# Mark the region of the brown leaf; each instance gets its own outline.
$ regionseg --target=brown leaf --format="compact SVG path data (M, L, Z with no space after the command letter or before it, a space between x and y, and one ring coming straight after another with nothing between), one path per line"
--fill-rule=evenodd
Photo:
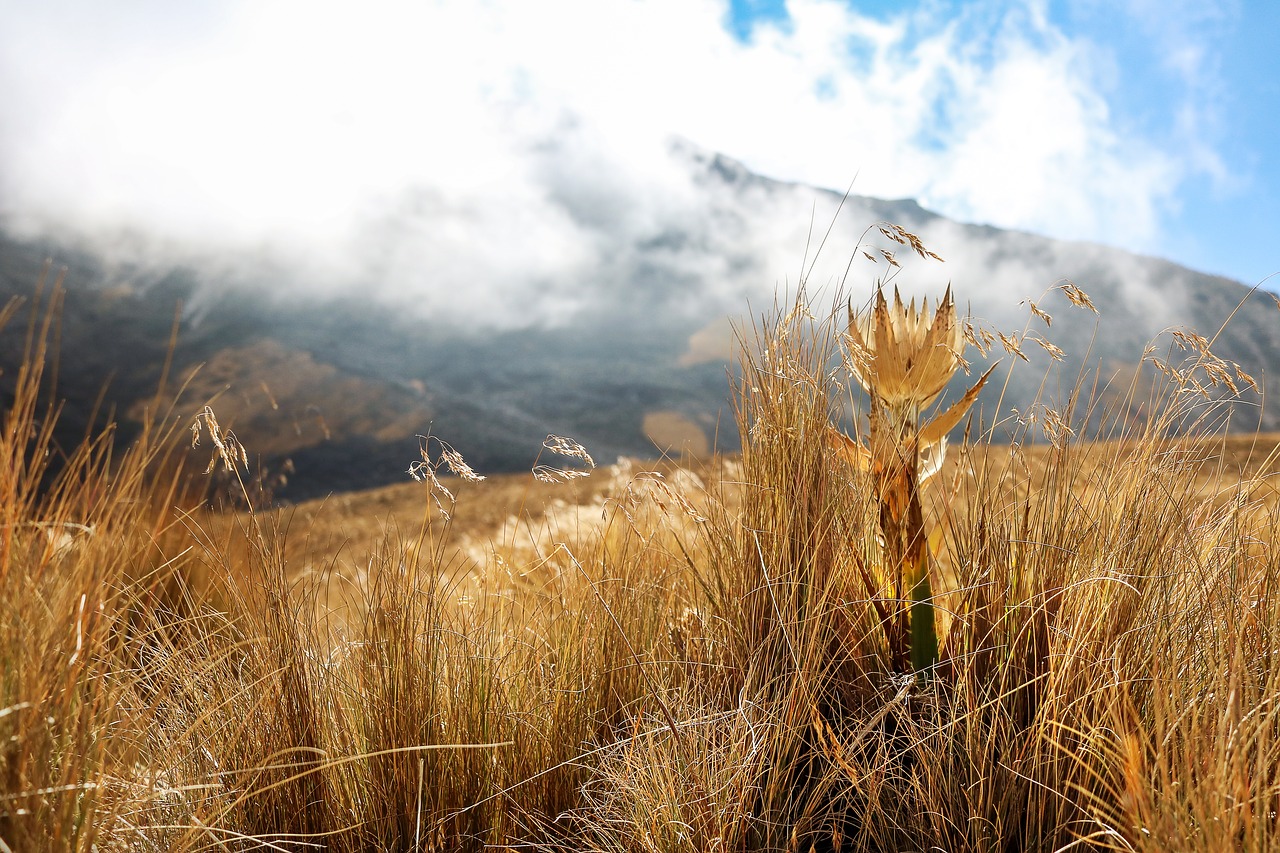
M923 428L920 433L920 441L923 446L936 443L946 436L951 429L956 426L967 411L976 400L978 395L997 365L992 365L968 391L957 401Z
M862 471L867 471L870 466L870 454L864 446L833 427L828 426L825 433L826 444L837 456L856 469Z

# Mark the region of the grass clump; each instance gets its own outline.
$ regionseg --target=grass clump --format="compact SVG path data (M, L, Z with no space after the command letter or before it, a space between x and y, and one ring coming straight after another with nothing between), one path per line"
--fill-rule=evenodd
M476 850L519 847L605 851L1154 850L1271 850L1280 831L1277 505L1272 456L1230 475L1220 393L1249 384L1190 332L1172 340L1190 359L1159 358L1127 388L1087 397L1083 381L1058 409L1043 405L985 428L976 420L946 462L945 435L968 415L991 369L943 409L937 403L969 347L1003 346L1015 360L1027 335L1002 336L957 318L949 293L931 311L877 295L869 312L815 318L802 299L761 324L744 352L736 398L743 454L692 470L601 469L575 441L550 435L543 449L568 463L536 462L527 488L574 488L592 478L611 478L595 499L560 503L538 523L519 513L483 548L452 535L469 499L489 488L449 444L423 441L419 524L404 533L393 525L352 570L298 572L296 534L286 512L209 513L192 500L178 432L191 421L157 416L134 446L118 455L105 433L58 457L41 374L52 313L31 310L27 362L4 418L0 571L0 850ZM246 451L201 407L196 432L212 439L216 462L243 477ZM869 426L851 437L831 426L852 394L865 394ZM1076 436L1085 423L1103 423L1104 442ZM1087 308L1089 298L1072 285L1055 295Z

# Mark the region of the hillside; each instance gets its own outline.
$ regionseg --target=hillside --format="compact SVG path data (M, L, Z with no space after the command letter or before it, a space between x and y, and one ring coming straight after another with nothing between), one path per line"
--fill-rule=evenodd
M294 501L400 481L417 452L418 434L446 437L481 471L527 470L547 433L572 435L601 459L736 448L729 389L737 346L735 333L795 286L808 241L815 246L842 199L838 193L763 179L726 158L676 144L670 155L688 171L695 195L672 221L622 228L580 199L562 199L567 212L597 229L617 261L604 277L558 283L555 291L579 294L558 319L518 322L520 312L505 302L470 325L433 318L431 303L457 284L442 280L433 292L429 269L422 272L426 296L389 294L354 280L347 289L312 296L295 274L242 260L233 275L161 254L145 262L82 244L0 239L0 297L31 294L46 256L67 267L57 395L66 401L61 433L68 444L83 434L100 395L121 417L126 438L157 391L175 318L177 341L162 398L181 393L180 410L193 414L208 402L241 437L282 498ZM833 236L806 275L816 305L841 293L861 304L881 277L911 293L939 294L948 283L981 324L1003 332L1032 331L1022 349L1029 361L983 394L984 417L1005 416L1033 400L1052 362L1032 339L1040 335L1067 354L1045 391L1050 401L1084 369L1130 378L1145 346L1167 327L1187 325L1211 337L1248 293L1243 285L1116 249L952 222L909 202L852 196L845 200ZM1268 294L1248 300L1214 344L1215 353L1239 364L1265 387L1280 366L1280 324ZM920 260L873 229L857 244L862 230L885 220L918 235L947 262ZM1088 293L1100 314L1079 313L1050 327L1029 314L1027 299L1055 318L1078 310L1052 287L1068 279ZM1245 407L1234 415L1240 429L1278 428L1276 413ZM22 343L11 330L0 348L4 377L11 377ZM531 306L543 298L544 284L530 280L524 287ZM990 357L1017 361L997 344ZM1167 360L1168 338L1155 351Z

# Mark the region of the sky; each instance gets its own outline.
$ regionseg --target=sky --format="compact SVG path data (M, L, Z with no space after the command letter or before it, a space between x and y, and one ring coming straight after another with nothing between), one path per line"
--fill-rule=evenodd
M334 282L356 282L429 265L437 282L504 281L507 295L538 286L555 299L555 282L601 269L615 248L586 217L639 239L690 213L688 180L670 155L672 139L730 156L768 177L888 198L912 198L949 218L1122 247L1255 285L1280 268L1280 62L1275 51L1280 5L1272 0L920 0L906 3L836 0L372 0L357 4L302 0L125 0L108 4L88 0L0 1L0 225L25 236L64 232L119 251L165 251L209 265L249 256Z

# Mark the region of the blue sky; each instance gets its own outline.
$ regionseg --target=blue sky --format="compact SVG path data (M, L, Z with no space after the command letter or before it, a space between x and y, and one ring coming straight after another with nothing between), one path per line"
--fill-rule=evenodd
M673 173L666 147L673 136L728 155L771 177L842 189L883 197L912 197L952 218L1119 246L1252 283L1280 270L1279 64L1272 41L1280 28L1280 4L1266 0L922 0L913 4L832 0L433 0L368 0L359 4L303 0L142 0L109 4L88 0L0 1L0 221L24 234L63 230L105 240L142 233L205 258L247 250L357 273L401 206L440 214L430 238L439 263L508 279L551 280L594 251L591 233L562 217L564 193L596 193L601 209L642 231L677 208L688 187Z
M1269 0L1187 2L1183 0L1058 0L1037 5L1050 31L1087 46L1093 61L1079 72L1094 83L1109 108L1117 131L1148 139L1182 163L1176 184L1163 204L1157 231L1132 248L1169 257L1194 268L1227 275L1253 285L1280 270L1280 23L1280 3ZM984 43L1005 17L1025 4L994 2L851 2L846 6L886 23L922 11L936 23L956 24L977 43ZM741 41L749 43L761 27L792 28L787 0L731 0L725 26ZM1103 232L1094 238L1112 243ZM1266 284L1276 290L1277 278Z

